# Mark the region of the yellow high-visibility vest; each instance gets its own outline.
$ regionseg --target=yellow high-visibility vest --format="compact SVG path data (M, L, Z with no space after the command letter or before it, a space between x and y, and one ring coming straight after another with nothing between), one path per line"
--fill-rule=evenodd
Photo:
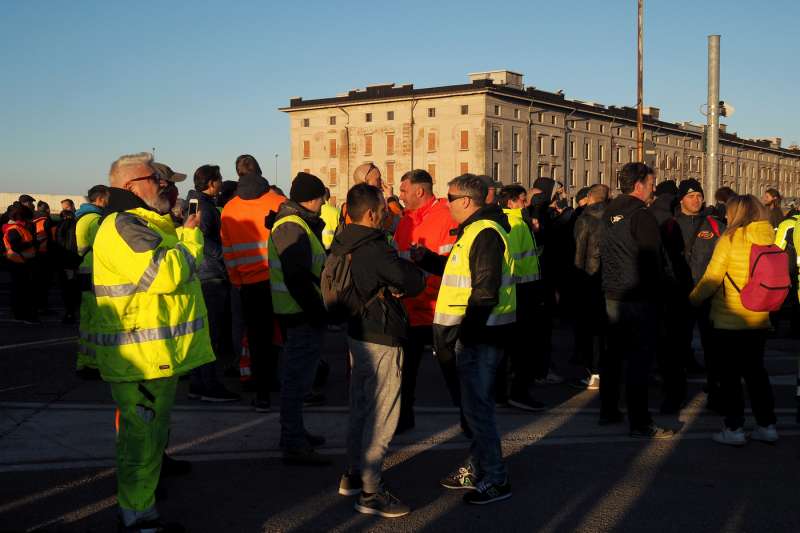
M502 209L507 216L511 229L508 239L514 261L514 270L513 274L517 283L527 283L540 279L540 268L535 239L528 225L523 218L521 207L520 209Z
M323 204L320 215L325 224L322 234L322 244L326 250L330 249L332 243L334 239L335 233L338 227L341 215L340 210L335 206L328 204Z
M269 266L271 273L271 295L274 312L281 315L288 315L302 313L302 308L290 294L285 282L285 277L277 250L271 234L268 248L269 260ZM311 273L320 279L326 256L325 249L320 241L303 219L297 215L289 215L278 220L271 229L273 234L282 224L293 223L302 227L306 233L310 243L312 256ZM320 287L316 287L318 292Z

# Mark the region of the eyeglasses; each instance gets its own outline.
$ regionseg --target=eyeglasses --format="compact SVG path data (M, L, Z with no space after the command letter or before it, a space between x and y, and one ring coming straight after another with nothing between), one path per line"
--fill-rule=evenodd
M140 177L129 180L128 181L127 183L131 183L139 181L148 180L150 180L158 184L161 180L160 176L156 173L154 173L148 176Z
M468 198L472 199L470 195L453 195L449 193L448 192L447 199L448 197L448 202L451 203L457 200L464 198Z

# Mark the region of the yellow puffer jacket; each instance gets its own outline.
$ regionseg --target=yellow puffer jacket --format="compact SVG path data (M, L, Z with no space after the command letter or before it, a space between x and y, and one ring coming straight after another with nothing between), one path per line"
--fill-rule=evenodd
M730 276L738 287L742 288L747 283L749 276L751 244L768 245L774 243L775 232L769 221L759 221L737 229L732 237L725 235L719 239L705 273L690 295L690 300L694 305L698 305L713 295L710 316L714 328L729 330L752 329L764 329L769 327L769 313L751 311L743 307L739 293L727 277L726 273Z

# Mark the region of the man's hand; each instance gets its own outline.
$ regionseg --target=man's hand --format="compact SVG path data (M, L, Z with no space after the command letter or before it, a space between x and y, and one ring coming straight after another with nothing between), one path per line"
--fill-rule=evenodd
M393 187L386 182L382 180L381 186L385 198L390 198L388 197L393 196Z
M196 213L188 216L185 220L183 227L187 229L192 229L197 228L200 222L200 213L199 211Z
M430 252L426 247L418 245L415 243L411 245L410 250L410 257L413 262L417 262L422 261L426 254Z

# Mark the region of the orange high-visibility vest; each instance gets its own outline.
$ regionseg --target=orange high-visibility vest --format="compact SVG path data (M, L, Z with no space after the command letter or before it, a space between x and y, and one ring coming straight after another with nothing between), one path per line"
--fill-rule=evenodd
M36 241L38 245L38 251L42 253L46 252L47 250L48 239L47 226L48 217L44 216L40 216L33 220L35 226L36 236Z
M21 223L11 223L6 229L3 234L3 238L5 250L6 258L13 263L23 264L28 260L33 259L35 255L34 238L30 231ZM22 252L16 252L12 249L9 235L12 230L17 232L21 237L23 241L27 245Z
M266 228L265 221L271 212L277 212L281 204L287 200L285 197L270 190L258 198L250 200L244 200L237 196L232 199L225 205L221 217L221 238L223 246L223 258L232 284L239 286L269 280L268 253L268 245L270 230Z

